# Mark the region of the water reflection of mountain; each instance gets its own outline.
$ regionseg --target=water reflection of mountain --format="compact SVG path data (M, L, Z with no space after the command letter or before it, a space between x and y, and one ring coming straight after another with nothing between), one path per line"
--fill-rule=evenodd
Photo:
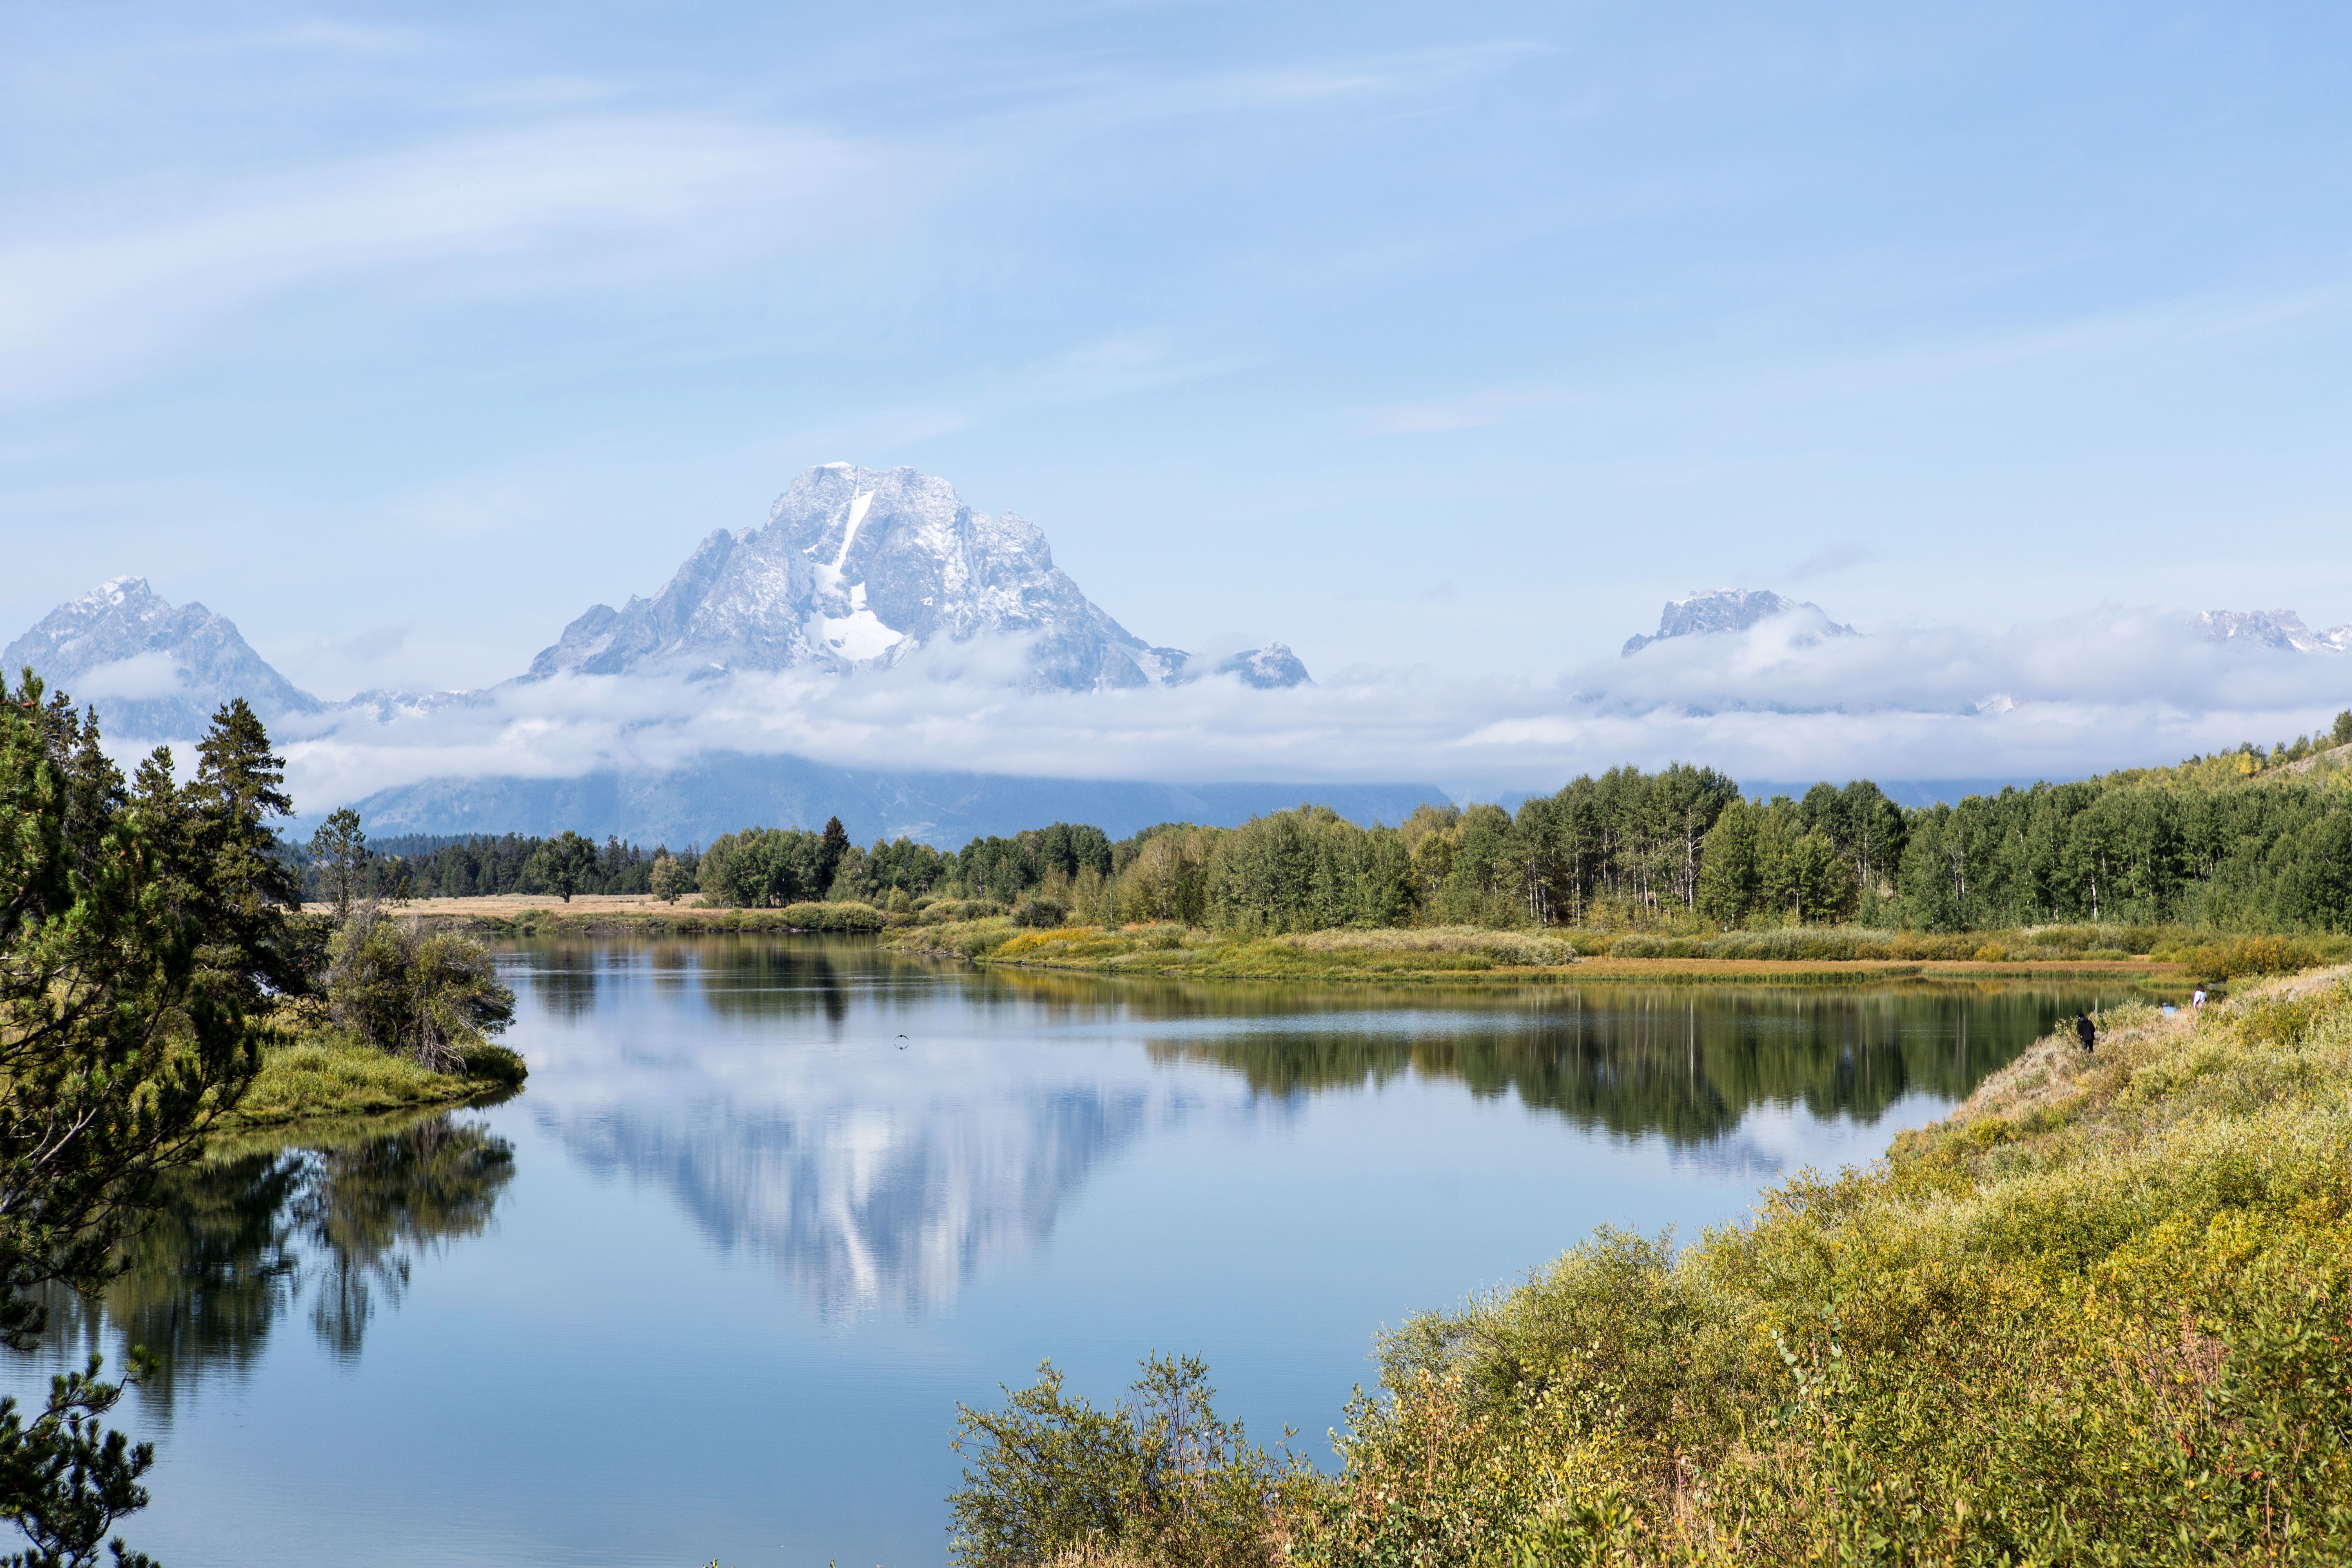
M767 1256L828 1319L879 1309L921 1313L950 1302L984 1260L1040 1243L1069 1194L1148 1131L1207 1107L1247 1116L1301 1114L1316 1091L1375 1083L1408 1071L1559 1114L1580 1128L1659 1137L1711 1163L1770 1167L1780 1156L1753 1140L1759 1107L1869 1124L1906 1094L1958 1099L2040 1034L2073 994L1914 990L1538 988L1468 992L1338 986L1168 984L1082 975L945 970L900 961L868 942L709 938L704 941L538 947L519 973L553 1048L526 1102L538 1121L592 1168L671 1192L720 1247Z
M355 1359L376 1311L398 1306L407 1289L415 1257L484 1230L514 1169L510 1146L478 1124L442 1114L402 1127L353 1128L299 1148L253 1147L167 1176L161 1213L125 1249L126 1269L94 1302L64 1290L50 1294L51 1353L77 1359L106 1340L143 1346L159 1359L158 1373L145 1395L168 1414L178 1382L216 1370L240 1371L258 1359L277 1323L308 1296L312 1331L338 1358Z
M719 1247L768 1256L824 1318L882 1309L919 1314L950 1302L982 1260L1031 1248L1049 1232L1063 1199L1155 1118L1181 1114L1181 1105L1147 1068L1119 1074L1006 1071L965 1049L919 1039L911 1054L896 1048L906 1027L923 1037L938 1031L938 975L888 961L872 942L778 942L771 937L598 946L562 942L533 944L519 975L530 1000L563 1026L569 1077L541 1076L528 1103L538 1120L590 1167L669 1190ZM987 1003L958 990L952 1020L959 1030ZM864 1055L826 1054L846 1037Z
M773 1258L795 1288L828 1319L880 1308L919 1313L947 1304L984 1258L1024 1251L1048 1234L1060 1204L1097 1163L1134 1140L1155 1112L1146 1088L1066 1085L1032 1097L884 1101L845 1095L822 1102L763 1108L714 1101L669 1116L616 1105L546 1119L571 1151L593 1167L657 1184L672 1191L722 1248L746 1247Z

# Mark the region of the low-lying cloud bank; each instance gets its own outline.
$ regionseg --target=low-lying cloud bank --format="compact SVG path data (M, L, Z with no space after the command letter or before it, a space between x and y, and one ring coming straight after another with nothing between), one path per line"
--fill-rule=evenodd
M425 778L563 778L604 769L676 770L709 752L801 755L843 766L1097 779L1354 782L1425 778L1465 795L1552 788L1581 771L1685 758L1751 779L2070 777L2322 729L2352 700L2352 657L2206 642L2182 616L2109 608L2067 622L1987 633L1936 626L1813 640L1797 616L1778 617L1739 633L1675 638L1553 679L1469 679L1412 669L1345 669L1314 686L1265 692L1220 678L1169 688L1068 694L1024 688L1018 646L966 644L926 651L896 669L844 676L799 672L559 677L437 698L382 698L281 722L292 784L306 814Z

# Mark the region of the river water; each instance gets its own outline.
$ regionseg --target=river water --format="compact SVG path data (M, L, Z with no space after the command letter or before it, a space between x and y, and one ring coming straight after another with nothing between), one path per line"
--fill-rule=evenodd
M58 1302L54 1348L5 1372L21 1398L65 1357L143 1342L163 1369L117 1415L161 1456L126 1537L174 1568L311 1564L936 1565L944 1562L955 1404L993 1402L1051 1356L1079 1393L1115 1398L1148 1351L1203 1355L1226 1411L1268 1439L1291 1424L1318 1458L1382 1325L1516 1279L1602 1224L1682 1234L1740 1217L1780 1171L1870 1161L1897 1129L1934 1119L2065 1013L2115 994L2081 988L1546 988L1507 992L1177 985L967 972L895 960L855 938L520 944L502 959L521 1006L510 1037L531 1067L527 1092L493 1107L232 1149L189 1178L100 1306Z

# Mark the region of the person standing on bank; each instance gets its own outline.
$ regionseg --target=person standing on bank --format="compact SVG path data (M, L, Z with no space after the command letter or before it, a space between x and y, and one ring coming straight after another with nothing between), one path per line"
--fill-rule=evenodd
M2207 991L2200 982L2193 991L2191 1000L2192 1024L2201 1018L2201 1011L2207 1001Z
M2095 1026L2084 1012L2078 1015L2074 1024L2075 1032L2083 1048L2086 1053L2094 1052L2096 1035Z

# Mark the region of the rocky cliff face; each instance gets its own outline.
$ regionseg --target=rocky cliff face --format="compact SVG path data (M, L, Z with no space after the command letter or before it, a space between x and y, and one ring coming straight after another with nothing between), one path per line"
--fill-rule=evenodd
M1015 513L992 517L963 504L949 482L906 467L885 472L833 463L808 470L776 501L763 528L710 534L655 597L590 608L532 662L530 675L541 679L564 670L609 675L654 668L778 669L805 665L838 670L889 666L926 645L994 637L1028 639L1034 684L1078 691L1185 679L1189 655L1147 644L1091 602L1054 562L1044 532ZM1234 671L1254 685L1294 685L1307 674L1294 655L1278 645L1244 658L1261 661Z
M1803 630L1811 637L1856 635L1853 626L1833 623L1817 605L1794 601L1768 590L1719 589L1696 593L1664 605L1657 635L1632 637L1622 647L1621 657L1630 657L1654 643L1675 637L1745 631L1771 617L1791 615L1806 616L1810 623Z
M109 735L154 740L191 738L204 731L215 709L234 697L242 696L266 719L321 711L322 703L296 688L247 646L232 622L195 602L175 607L155 594L142 578L117 577L59 606L0 652L0 665L13 680L24 667L31 666L53 689L65 689L78 704L97 707Z

